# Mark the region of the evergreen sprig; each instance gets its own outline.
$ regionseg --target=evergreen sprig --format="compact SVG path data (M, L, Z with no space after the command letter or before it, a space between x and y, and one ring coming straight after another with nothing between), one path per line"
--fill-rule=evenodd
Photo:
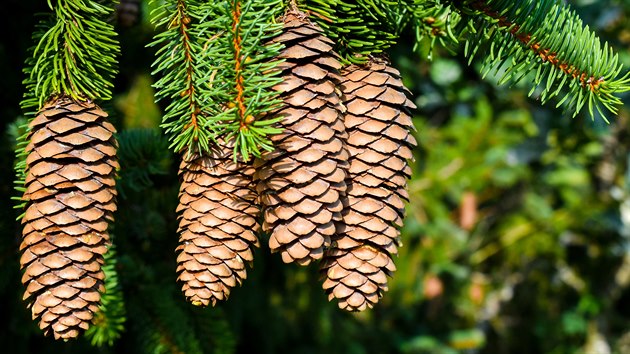
M14 171L15 175L14 184L14 189L18 194L10 198L15 202L14 208L23 211L17 218L19 221L24 215L27 201L22 198L25 191L26 169L27 168L26 159L28 154L25 149L28 144L29 126L28 124L31 119L25 119L20 121L15 129L17 134L17 137L15 145L15 151L16 157L14 161Z
M592 118L596 109L605 120L606 111L616 114L622 103L617 94L630 90L630 73L623 74L623 68L612 48L606 43L602 45L599 39L562 0L524 0L520 1L500 0L467 0L453 2L466 17L469 35L465 54L471 58L483 54L483 71L485 75L494 69L497 73L503 70L499 83L520 81L530 73L535 73L531 95L535 93L537 88L541 89L540 98L542 102L548 102L552 97L563 95L557 105L563 105L576 116L586 105Z
M210 103L214 100L203 87L214 84L212 67L200 59L203 48L203 40L198 32L196 25L203 15L200 9L204 2L200 0L168 0L161 3L151 14L151 21L159 31L150 46L160 46L157 52L157 57L153 65L153 75L162 74L154 85L157 90L157 100L170 99L162 120L162 125L175 151L203 151L208 150L217 133L211 122L220 112L217 106Z
M311 14L311 18L323 29L326 35L337 43L336 50L346 62L359 64L367 62L369 56L382 53L395 44L405 19L406 6L400 1L348 0L334 0L330 1L314 0L299 0L297 3L300 8Z
M238 341L233 332L230 323L227 318L226 313L222 308L218 307L212 309L212 311L197 307L189 308L189 313L193 321L196 333L198 338L202 338L201 346L204 353L225 354L235 353Z
M274 58L278 55L281 46L267 44L282 28L275 21L282 9L282 0L271 0L223 1L209 2L193 0L172 0L164 3L153 15L155 25L165 31L156 35L155 45L161 45L156 61L154 74L164 74L155 85L160 99L167 98L172 100L165 113L163 125L172 142L171 146L178 152L184 150L206 152L210 151L210 143L220 139L234 142L235 156L239 155L246 161L252 155L259 156L262 150L271 150L272 146L266 136L280 132L272 125L279 120L266 114L274 109L279 102L272 87L280 82Z
M52 95L66 95L78 100L111 99L112 80L117 72L117 63L116 56L120 53L120 49L113 26L104 20L113 12L112 8L98 1L86 0L48 0L48 5L53 12L40 22L33 37L37 45L32 49L32 57L27 63L25 71L29 77L25 80L27 96L22 106L29 111L37 111Z
M337 50L347 62L362 63L368 56L384 52L396 41L401 31L411 25L415 34L414 50L420 49L419 44L426 38L431 38L431 49L437 40L449 49L451 43L457 43L462 35L467 38L465 51L470 60L483 53L483 72L484 76L492 71L501 72L500 83L517 82L534 72L531 96L538 91L543 104L560 95L557 106L563 106L575 116L587 105L591 117L595 117L595 109L606 120L606 111L616 114L621 102L617 94L630 90L630 74L624 73L617 55L608 44L603 44L588 27L584 26L578 15L560 0L526 0L522 1L500 0L414 0L392 1L359 0L343 1L300 0L298 2L337 44Z
M101 295L101 302L99 306L99 312L94 315L93 324L85 333L86 337L90 340L92 345L99 347L106 345L112 346L117 338L119 338L124 330L124 326L126 321L126 313L121 285L120 286L118 275L116 268L117 264L116 251L113 245L104 256L104 262L103 270L105 274L105 290Z
M246 161L252 156L260 156L263 149L269 151L273 148L267 136L281 132L273 126L280 119L267 114L277 107L280 102L277 98L277 92L271 88L281 82L277 68L279 61L275 60L281 49L280 44L269 44L270 40L280 33L281 27L276 21L282 10L282 0L234 0L205 3L204 10L206 15L200 26L202 32L212 39L208 43L204 52L204 61L213 62L216 75L213 81L225 83L225 87L212 87L214 95L221 98L218 103L222 109L217 126L224 132L223 141L233 142L235 159L239 156Z
M452 6L444 4L437 0L407 0L406 5L407 21L411 23L412 30L415 35L414 51L419 51L421 47L421 43L426 39L430 39L430 46L429 59L432 59L432 50L437 42L448 48L451 43L458 43L458 39L454 28L460 21L460 17L458 13L453 11Z

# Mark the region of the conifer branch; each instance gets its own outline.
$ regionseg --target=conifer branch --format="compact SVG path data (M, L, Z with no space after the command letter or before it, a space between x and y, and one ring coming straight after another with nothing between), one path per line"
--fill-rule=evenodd
M406 10L409 15L407 20L411 23L413 32L416 38L413 50L418 52L421 48L420 44L427 37L430 41L429 60L432 56L432 51L436 42L448 48L447 40L453 43L458 43L458 38L454 31L454 27L459 23L461 19L458 13L453 10L452 6L447 6L436 0L407 0L406 5Z
M129 305L129 310L137 321L135 331L148 353L181 353L202 354L201 342L207 338L199 338L196 333L194 324L186 309L176 294L177 289L166 283L155 285L143 286L137 289L141 301L137 301ZM144 281L160 282L152 276Z
M359 64L367 63L369 55L383 53L394 44L400 33L407 9L401 1L393 2L388 2L368 0L351 0L347 1L337 0L330 1L308 0L298 0L297 4L300 9L310 14L312 19L323 29L326 35L337 43L336 50L347 63L355 63Z
M282 11L282 1L250 0L246 1L234 0L232 18L232 50L234 57L234 77L236 96L236 103L238 107L238 134L228 134L228 141L234 138L234 157L240 156L245 161L250 160L250 155L260 156L262 150L269 151L273 149L267 135L280 133L278 129L273 126L279 119L268 115L280 102L277 98L277 92L271 88L281 82L276 68L279 63L276 58L280 50L280 45L268 43L270 39L278 34L281 27L275 21Z
M548 62L568 75L580 81L581 86L592 91L599 91L599 86L605 82L603 77L597 78L578 68L571 63L563 62L559 59L558 53L552 51L547 47L543 47L541 43L533 40L531 34L521 32L521 26L511 22L508 19L492 9L482 0L471 2L471 7L483 13L487 16L495 20L500 27L508 28L508 31L519 41L528 48L538 55L543 62Z
M117 135L117 140L119 144L118 156L121 167L117 187L120 197L127 199L132 192L142 192L153 187L153 180L155 176L164 175L168 174L171 155L164 152L168 151L168 142L162 133L156 129L128 129L121 132Z
M157 35L153 45L163 45L154 64L157 68L153 74L160 73L164 75L155 85L160 99L168 98L174 101L166 109L163 126L172 142L171 146L178 152L185 150L190 151L209 152L212 145L220 138L226 141L234 140L235 157L239 154L245 161L252 155L260 155L261 149L272 150L271 144L265 136L279 132L273 126L277 119L265 117L279 102L271 88L280 82L275 67L278 63L274 59L279 51L279 45L266 45L267 41L279 31L280 27L274 22L281 9L282 0L265 1L261 0L207 2L198 0L170 0L154 14L153 20L157 27L166 28L164 32ZM172 22L182 25L177 19L184 15L192 20L185 24L185 29L175 32L168 24ZM181 64L189 68L185 73L172 74L180 70ZM177 94L189 98L185 105ZM182 114L195 119L182 120ZM186 4L179 7L180 15L175 11L178 4ZM191 78L182 82L182 77Z
M535 72L534 82L530 95L534 94L537 88L541 88L540 98L544 102L565 92L563 97L559 100L558 106L564 105L576 116L587 103L589 112L593 118L595 109L605 120L606 110L615 114L622 101L615 95L630 90L630 77L628 73L622 74L623 68L619 61L618 56L607 43L602 46L599 40L571 9L560 0L547 0L541 1L527 0L518 2L502 0L468 0L466 1L452 1L464 15L468 17L468 29L472 35L466 47L466 54L472 59L482 48L486 50L484 63L484 76L494 69L497 73L504 70L500 83L509 81L518 82L531 72Z
M53 12L40 22L34 38L37 43L32 50L32 57L27 64L26 72L28 76L25 82L28 94L22 106L29 111L35 111L54 95L65 95L77 100L110 99L113 85L111 81L116 73L116 57L121 51L112 25L103 20L112 14L113 9L97 1L89 0L72 1L68 0L57 0L53 5L53 0L49 0L48 5Z
M100 311L96 314L93 320L93 325L85 333L86 337L90 339L92 345L99 347L105 345L112 346L116 340L120 337L124 329L124 325L126 321L126 313L122 290L119 280L118 273L116 269L117 263L116 251L113 245L105 255L105 265L102 267L105 274L105 290L101 297Z
M279 44L269 44L270 39L278 34L281 27L275 21L282 10L282 0L265 1L261 0L232 0L215 3L208 3L204 6L205 18L200 24L200 31L213 39L207 43L204 52L204 60L214 63L216 72L213 81L222 83L220 87L211 87L216 101L212 103L222 111L215 117L216 125L221 132L223 140L227 142L234 142L234 159L240 158L246 161L252 156L260 156L261 151L274 149L266 136L280 132L274 125L279 119L268 115L279 103L276 92L271 87L281 82L276 67L280 62L275 59L280 50Z
M191 315L198 338L202 338L201 345L204 353L226 354L231 353L235 353L238 341L231 328L230 323L227 318L226 313L221 307L216 307L209 311L198 308L194 308L190 310Z
M170 99L162 120L162 125L171 143L170 147L176 152L187 151L202 151L207 150L218 134L211 123L218 110L207 108L212 99L204 91L204 87L209 81L208 77L213 73L208 64L201 61L202 51L202 39L198 29L198 23L203 14L201 7L204 1L194 0L168 0L161 4L152 14L152 22L160 31L155 36L155 40L149 46L161 46L157 52L157 57L153 65L154 69L152 75L162 75L153 86L157 89L157 100Z

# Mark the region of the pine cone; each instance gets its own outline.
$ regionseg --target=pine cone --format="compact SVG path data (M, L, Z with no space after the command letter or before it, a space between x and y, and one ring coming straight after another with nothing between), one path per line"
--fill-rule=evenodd
M259 208L254 204L257 198L252 180L253 166L240 163L235 163L232 159L232 150L229 146L218 147L211 156L197 157L183 160L180 166L180 174L182 181L179 195L180 203L177 209L180 213L178 257L178 280L183 283L182 289L188 301L198 306L208 306L210 302L214 305L217 300L226 300L231 288L240 283L246 278L245 262L251 263L253 259L252 246L259 246L256 234L260 228L257 222Z
M104 290L103 256L109 247L108 221L112 221L116 205L115 175L118 164L116 157L117 144L113 135L115 128L106 120L107 114L92 102L79 102L66 98L60 98L44 106L39 114L30 124L31 130L27 161L26 190L23 197L29 204L22 221L24 226L23 231L21 266L24 270L22 281L26 288L24 299L28 301L34 319L39 319L39 326L47 335L52 331L56 339L76 338L80 332L88 328L100 301L100 292Z
M402 82L398 71L382 63L372 62L364 67L352 65L344 70L341 87L346 108L345 124L348 135L347 144L350 155L350 163L347 196L344 200L343 225L330 250L326 253L322 268L326 278L323 286L329 295L329 299L335 298L339 299L339 307L351 311L360 311L373 306L387 289L387 278L395 269L391 256L397 253L398 241L404 215L404 200L408 200L407 180L412 172L406 161L413 157L412 148L417 144L410 132L413 128L410 112L416 106L405 96L407 91Z
M280 252L284 262L289 263L294 261L303 265L322 258L324 248L328 246L341 218L342 205L340 198L345 194L346 186L345 182L348 154L343 142L347 136L343 124L340 98L335 86L335 80L339 79L337 72L341 66L332 49L332 41L324 36L320 28L308 21L303 13L291 12L284 18L284 32L273 40L286 46L278 57L287 61L279 65L284 81L275 87L284 103L281 109L272 113L272 117L283 117L279 127L283 129L283 133L272 136L276 151L264 155L256 164L257 170L258 190L264 210L263 230L271 232L269 243L272 252Z

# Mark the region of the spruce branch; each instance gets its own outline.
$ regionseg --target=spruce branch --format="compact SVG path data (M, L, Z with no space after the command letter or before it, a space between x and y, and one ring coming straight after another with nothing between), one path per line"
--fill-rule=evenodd
M27 63L26 72L28 76L25 82L29 95L22 105L30 111L35 111L54 95L66 95L78 100L110 99L113 85L111 81L116 73L116 56L121 52L113 26L104 20L112 14L113 8L96 1L88 0L71 1L67 0L49 0L48 5L53 12L40 22L33 38L37 44L32 50L32 58Z
M366 63L370 55L383 53L394 44L400 33L407 11L406 6L400 1L351 0L347 1L337 0L330 1L312 0L298 0L297 4L300 9L310 14L312 19L323 29L327 37L333 39L337 45L335 49L347 63L354 63L359 64Z
M177 1L177 17L172 19L177 23L170 22L169 26L177 26L181 36L181 40L183 49L186 78L185 79L186 83L185 90L180 94L187 99L193 112L191 113L189 126L192 126L193 131L198 131L199 127L196 116L199 112L199 107L197 102L195 99L195 86L193 82L194 65L192 57L192 52L190 40L188 33L190 21L190 18L186 16L186 6L184 1Z
M113 245L105 255L104 259L105 263L103 270L105 274L105 290L101 296L101 303L99 306L99 311L95 316L93 320L93 325L85 333L86 337L90 339L92 345L99 347L105 345L112 346L115 341L120 337L125 328L126 314L122 290L116 268L117 264L116 251Z
M276 68L280 62L276 59L282 47L276 43L268 43L272 38L278 35L282 26L275 21L282 11L282 1L248 0L250 1L234 1L234 6L233 17L232 39L233 46L236 89L237 93L236 104L240 105L239 110L240 127L237 134L231 134L235 140L234 152L239 154L246 162L250 159L250 155L259 156L263 149L270 152L273 148L267 135L280 133L279 129L274 126L280 119L269 115L280 103L277 92L272 88L282 81Z
M468 0L453 2L468 20L469 40L466 46L466 54L471 59L484 50L483 72L485 76L493 69L497 72L505 70L499 82L504 83L508 81L518 82L531 72L535 73L530 96L534 94L537 88L541 88L540 99L544 103L564 92L564 96L558 102L557 106L565 105L576 116L586 104L593 119L595 108L605 120L606 111L616 114L622 103L617 94L630 90L630 73L623 74L623 68L612 48L606 43L602 45L598 37L582 22L578 15L560 0L526 0L517 2L504 0Z
M213 81L223 83L221 87L212 87L211 92L218 98L214 104L222 110L216 118L217 127L221 130L223 141L234 144L234 158L248 161L252 156L259 156L263 150L269 151L273 149L267 135L280 133L274 126L280 119L269 115L280 102L273 87L281 82L277 68L279 62L276 58L280 50L279 44L269 44L270 40L278 34L282 27L275 22L282 10L282 0L233 0L208 3L204 6L206 20L201 21L200 28L206 37L212 38L204 48L204 61L215 63L216 74Z
M203 2L198 0L167 0L155 9L151 16L151 20L157 29L163 31L156 34L154 40L149 46L160 46L157 52L157 57L153 65L154 69L152 75L162 75L154 85L157 91L158 100L167 99L171 100L162 119L162 125L171 142L170 147L177 152L185 150L192 151L207 150L217 134L210 122L216 112L205 108L209 99L202 92L202 87L208 80L207 76L211 73L200 59L203 48L196 26L202 16L199 10Z
M18 135L16 141L15 152L16 156L14 166L15 179L14 180L14 189L17 193L11 198L15 203L14 208L23 211L17 218L19 221L24 215L27 202L22 197L26 189L25 185L27 164L26 159L28 155L26 151L26 147L29 143L28 139L29 133L29 121L33 118L25 120L17 128Z
M165 31L157 35L153 45L163 45L154 64L156 68L153 74L162 73L163 77L155 84L160 99L166 98L174 100L166 110L163 125L176 151L208 152L220 137L225 141L234 141L235 158L239 155L246 161L253 155L258 156L262 150L273 149L266 135L279 133L273 126L277 119L266 116L279 102L272 87L280 82L276 68L278 62L273 60L281 48L277 45L266 45L270 38L276 35L281 27L274 22L282 7L282 0L265 1L261 0L207 2L196 0L167 2L152 16L158 29L166 27ZM173 29L170 23L178 23L179 31ZM188 23L182 24L182 18L189 18Z
M230 325L225 311L221 307L216 307L209 311L195 307L189 310L190 315L191 315L198 338L203 338L201 345L204 353L225 354L235 353L238 341Z
M426 39L430 39L430 44L429 59L431 59L434 46L438 42L444 47L449 48L449 44L454 43L458 43L458 39L454 29L461 19L458 13L453 10L452 6L443 4L437 0L406 0L406 7L407 16L405 24L409 21L416 38L413 49L417 53L421 48L420 44Z

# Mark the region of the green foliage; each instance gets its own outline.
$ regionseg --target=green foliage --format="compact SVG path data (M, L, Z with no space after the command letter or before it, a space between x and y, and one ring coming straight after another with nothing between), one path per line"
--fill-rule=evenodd
M147 304L133 303L134 314L139 320L141 327L137 327L133 330L140 334L139 339L144 352L149 353L183 353L198 354L203 353L201 347L201 338L196 336L189 314L183 309L183 305L178 296L171 292L178 291L173 285L165 289L150 284L141 288L140 298L147 302Z
M274 22L281 9L281 0L218 1L214 2L173 0L164 2L152 15L153 22L161 31L151 45L159 45L158 56L154 64L155 70L152 74L163 74L155 84L159 98L172 100L166 110L163 120L163 125L175 151L209 151L211 143L218 139L233 140L235 152L240 154L245 161L252 155L259 156L262 149L269 150L273 149L266 135L279 133L272 125L278 120L264 115L278 104L275 91L270 88L279 82L276 61L272 60L280 51L279 45L265 45L282 28Z
M317 22L322 28L327 36L335 41L337 45L336 49L347 62L356 63L363 63L367 61L369 55L375 55L382 54L395 43L404 22L404 7L401 2L393 1L354 0L350 1L334 0L335 1L301 0L297 3L302 8L312 13L311 19Z
M630 90L630 75L624 72L617 55L607 43L603 45L599 39L570 7L560 0L529 0L525 1L493 0L467 0L460 3L459 8L467 17L469 36L466 48L466 55L472 59L477 55L483 55L484 76L494 69L500 77L499 82L517 82L531 73L535 74L532 89L528 95L537 94L543 103L556 96L563 95L557 106L564 105L576 116L586 104L590 115L594 118L596 110L605 119L606 110L615 114L622 103L616 94Z
M27 154L24 150L28 142L28 134L29 130L28 123L30 121L22 116L10 125L9 133L13 141L15 154L16 156L13 168L15 174L14 185L14 189L20 195L11 197L15 204L14 207L19 210L24 210L27 201L23 201L21 196L25 190L24 186L26 175L26 158ZM20 219L24 215L22 214L17 218Z
M212 103L216 100L206 88L215 84L212 78L214 73L209 62L202 61L200 57L206 39L202 38L196 25L203 14L199 8L206 2L196 0L190 1L170 0L162 2L151 14L152 23L161 31L157 33L151 46L159 46L152 74L163 74L154 85L157 90L157 99L170 99L162 120L162 126L172 142L171 146L177 152L187 149L191 151L206 151L218 133L211 123L222 110Z
M273 126L281 119L267 115L279 104L276 91L271 88L282 81L275 69L279 62L274 59L279 53L281 48L279 44L269 44L270 40L279 34L282 27L275 21L282 12L282 0L249 0L247 1L221 1L206 4L204 8L205 19L199 27L208 36L214 36L204 53L202 60L213 63L214 76L213 82L224 83L224 87L213 87L215 93L220 96L220 101L215 103L221 106L222 111L216 118L221 129L224 141L234 141L234 158L240 155L243 160L248 161L252 155L260 156L261 150L274 150L267 136L281 132Z
M623 269L613 249L627 242L627 236L621 236L618 211L621 204L610 196L615 189L625 185L629 142L625 131L627 112L611 129L601 124L581 124L576 130L572 122L553 119L560 112L534 108L537 103L522 101L515 92L473 83L475 77L469 72L454 69L462 63L438 59L428 68L414 64L402 57L403 74L425 93L418 102L424 104L424 119L416 121L420 145L417 169L423 173L411 182L411 202L406 227L406 246L401 249L399 270L390 288L391 306L408 307L423 301L424 321L431 323L425 332L410 340L405 348L430 348L423 352L439 352L444 345L452 346L453 331L475 325L483 330L485 341L482 352L551 352L596 352L588 347L596 340L614 348L615 336L623 333L628 320L618 318L610 312L620 298L609 293L627 292L627 285L613 274ZM476 199L476 225L470 230L461 224L465 208L464 195L472 193ZM425 71L430 71L431 82L426 81ZM511 323L510 318L518 318L519 324ZM457 313L444 319L444 313Z
M420 52L423 40L430 39L429 53L428 58L432 59L432 51L437 41L443 46L449 46L450 42L458 43L457 35L452 31L454 27L460 20L460 16L449 6L433 0L429 1L425 0L407 0L407 10L410 14L408 21L412 23L415 38L414 51Z
M115 105L122 113L125 116L124 129L145 128L151 128L159 124L162 118L162 112L160 108L155 102L155 92L151 85L153 82L150 75L144 73L135 77L127 95L122 98L115 100Z
M170 162L168 154L164 154L168 149L168 142L158 130L154 129L132 129L124 131L117 135L117 140L119 144L118 156L121 167L117 188L124 199L130 191L136 191L151 188L154 184L152 178L159 175L163 175L167 174L168 166Z
M116 340L120 337L125 328L126 314L122 290L120 285L116 267L117 261L115 247L111 246L105 256L105 263L102 269L105 274L105 291L101 296L101 303L99 306L99 311L95 316L92 326L85 332L85 336L89 339L92 345L99 347L105 345L112 346Z
M144 299L144 303L133 302L130 311L136 319L130 329L134 335L141 352L155 354L183 353L198 354L206 353L225 354L234 352L236 343L224 313L219 309L213 310L193 308L181 300L178 288L172 282L161 287L150 285L142 288L139 298Z
M195 325L197 335L201 342L201 346L203 353L227 354L234 353L237 345L237 341L235 336L228 321L225 313L221 308L217 308L210 311L197 307L190 309L193 322Z
M430 57L436 40L450 49L462 36L466 38L465 51L471 62L475 56L482 56L482 70L485 76L494 70L500 83L510 82L515 83L525 78L532 78L530 96L535 94L544 103L559 95L558 105L577 115L585 106L593 119L596 113L606 119L606 112L616 114L621 103L618 94L630 90L630 75L624 72L618 56L607 43L602 45L599 39L563 1L557 0L536 1L480 0L453 1L441 0L376 1L372 0L332 1L303 0L297 3L313 14L312 18L320 24L328 36L337 42L337 49L347 62L363 63L369 55L379 55L395 44L403 30L410 27L415 34L414 47L419 53L424 51L422 43L425 38L431 39L427 53Z
M25 71L29 77L25 80L27 96L23 104L24 109L31 112L39 109L53 95L65 95L81 100L110 99L113 85L111 81L116 73L116 58L120 50L113 26L104 20L112 14L112 8L98 1L88 0L48 0L48 5L54 12L41 21L33 37L36 45L32 50L32 56L28 61Z

